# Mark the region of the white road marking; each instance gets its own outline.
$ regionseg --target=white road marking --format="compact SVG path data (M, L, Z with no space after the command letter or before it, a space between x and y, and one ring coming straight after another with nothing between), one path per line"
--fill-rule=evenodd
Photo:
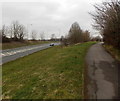
M19 53L25 52L30 50L37 49L41 47L45 47L43 46L39 46L35 47L29 48L19 50L8 52L2 53L2 57L13 55Z

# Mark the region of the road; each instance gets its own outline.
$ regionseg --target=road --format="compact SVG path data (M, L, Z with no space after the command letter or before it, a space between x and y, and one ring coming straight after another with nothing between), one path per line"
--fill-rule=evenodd
M30 46L26 46L12 49L7 49L2 51L2 60L0 64L3 64L8 62L19 58L33 53L41 50L46 49L51 47L50 44L51 43L49 43L45 44L35 45ZM54 43L55 45L59 45L59 43Z
M86 87L85 91L86 91L85 93L87 98L90 99L115 99L119 97L118 95L120 95L120 68L117 67L120 67L120 64L114 60L110 54L106 52L106 50L102 47L101 43L99 43L94 45L89 49L89 50L86 57L87 66L86 70L87 72L86 76L87 80L85 81Z

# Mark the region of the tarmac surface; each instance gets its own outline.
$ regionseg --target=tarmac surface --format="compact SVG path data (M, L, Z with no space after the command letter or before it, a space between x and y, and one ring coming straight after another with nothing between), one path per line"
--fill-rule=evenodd
M119 95L120 97L120 65L107 51L103 48L101 43L99 43L94 45L89 49L89 50L86 57L86 73L87 71L86 75L87 77L86 88L86 95L88 99L116 99L120 98Z
M50 47L50 43L46 43L48 44L41 44L37 45L25 46L17 48L10 49L2 50L1 55L2 53L1 58L2 56L2 62L1 60L0 65L8 62L12 61L21 57L23 57L27 55L31 54L38 51L52 47L51 45ZM59 43L54 43L54 45L59 45Z

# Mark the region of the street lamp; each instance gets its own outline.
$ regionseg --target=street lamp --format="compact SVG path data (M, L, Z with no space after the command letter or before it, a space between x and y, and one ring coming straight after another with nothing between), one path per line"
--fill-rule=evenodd
M32 24L27 24L27 40L29 40L29 26L32 26Z

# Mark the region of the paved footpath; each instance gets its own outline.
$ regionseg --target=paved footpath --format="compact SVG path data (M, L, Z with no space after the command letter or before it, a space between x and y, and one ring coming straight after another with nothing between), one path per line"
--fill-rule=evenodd
M87 77L86 86L86 92L87 98L92 99L118 99L120 95L120 66L109 53L108 54L102 46L101 43L96 43L98 44L93 45L89 50L86 57L87 66L86 71L87 69L86 79Z

